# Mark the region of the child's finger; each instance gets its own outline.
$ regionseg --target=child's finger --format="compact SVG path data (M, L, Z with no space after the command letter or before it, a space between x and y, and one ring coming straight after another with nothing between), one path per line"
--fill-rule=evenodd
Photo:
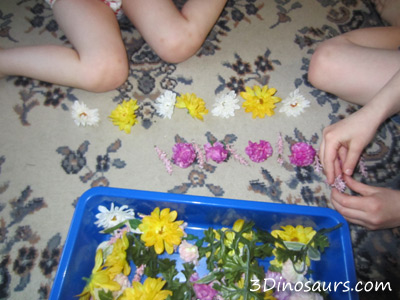
M324 157L322 163L323 164L328 183L333 184L335 177L335 164L337 161L338 156L337 154L339 147L340 149L340 144L332 145L328 143L326 143L324 151Z
M349 195L345 193L342 193L335 189L332 189L331 199L334 205L339 205L341 210L340 212L344 214L349 217L361 219L365 214L364 207L365 207L365 203L361 197L353 196Z
M344 174L350 176L352 175L357 164L360 158L360 157L362 150L363 149L359 149L352 147L350 147L347 153L346 158L343 162L343 168Z
M348 188L357 193L363 196L366 196L371 195L372 191L373 193L373 188L370 186L362 183L354 179L350 176L345 175L344 178L345 181Z

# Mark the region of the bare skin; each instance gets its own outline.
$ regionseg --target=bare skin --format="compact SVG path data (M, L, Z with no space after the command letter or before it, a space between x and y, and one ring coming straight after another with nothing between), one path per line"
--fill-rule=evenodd
M376 0L372 1L374 2L376 9L380 14L382 18L383 19L393 26L400 26L400 1L398 0Z
M126 81L128 74L128 61L117 20L112 9L99 0L57 0L53 7L54 17L74 48L52 45L32 46L0 50L0 76L13 75L24 76L61 85L75 87L95 92L105 92L116 88ZM222 11L227 0L188 0L180 12L171 0L123 0L122 5L125 13L156 53L164 60L175 63L183 61L192 56L201 46Z
M400 198L400 191L380 188L364 185L355 181L351 177L364 149L374 137L380 125L388 118L400 112L400 53L398 49L400 45L400 27L383 27L381 28L369 28L356 30L333 38L322 43L316 50L311 61L309 71L309 80L317 88L337 95L342 99L363 106L362 108L345 119L325 128L319 154L328 181L331 185L338 175L343 175L349 188L361 194L356 197L333 190L331 196L332 203L339 212L350 222L364 226L370 229L376 229L400 226L400 210L391 209L399 206Z

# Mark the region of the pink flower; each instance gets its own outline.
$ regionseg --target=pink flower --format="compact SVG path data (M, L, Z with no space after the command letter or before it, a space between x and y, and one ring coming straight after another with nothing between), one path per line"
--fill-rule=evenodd
M168 158L166 153L162 150L159 147L155 146L155 149L159 157L159 158L163 163L169 175L170 174L171 176L172 172L172 169L171 162Z
M232 146L228 144L227 146L226 144L226 148L228 151L232 156L235 160L239 161L240 164L248 166L249 165L247 161L239 154L237 152Z
M216 162L220 163L226 160L228 156L228 152L225 148L223 144L219 142L215 142L212 146L209 142L205 146L204 144L204 148L206 155L206 160L211 159Z
M249 140L249 144L245 149L246 153L253 162L255 162L259 163L264 161L273 154L273 149L270 143L266 141L262 140L257 144L250 141Z
M200 168L203 169L204 167L205 160L204 153L200 147L197 143L193 142L193 146L196 152L197 158L198 163Z
M281 165L283 165L284 161L283 156L283 139L281 133L279 133L278 138L277 146L278 150L278 155L277 162Z
M334 182L335 183L330 186L336 188L339 192L343 193L346 189L346 184L342 177L342 175L338 175L335 179Z
M195 161L196 157L196 153L194 148L192 144L190 143L179 143L175 144L172 150L173 150L173 156L172 158L175 164L182 168L186 168L188 167Z
M179 247L179 251L180 257L184 262L191 262L197 265L199 256L198 248L197 246L189 243L185 240L183 240Z
M304 142L299 142L292 145L291 148L292 155L289 157L291 163L297 166L301 166L301 167L310 165L314 162L314 158L316 154L316 150L310 145Z
M193 289L194 289L196 295L196 299L205 300L213 300L215 296L216 297L218 292L209 285L205 284L198 284L194 283L193 285Z
M144 273L144 268L145 270L146 265L142 265L137 268L136 269L134 277L132 281L135 281L140 282L142 277Z

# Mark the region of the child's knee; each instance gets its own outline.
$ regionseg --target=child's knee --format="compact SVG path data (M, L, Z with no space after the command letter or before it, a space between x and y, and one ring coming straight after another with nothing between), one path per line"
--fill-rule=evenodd
M315 87L320 89L324 89L324 87L334 71L335 67L334 64L334 60L335 52L338 50L334 42L328 40L323 43L319 45L312 56L309 67L308 74L308 79L311 84Z
M184 61L193 56L199 49L204 41L204 40L192 33L182 34L176 34L169 38L161 40L154 48L159 57L165 61L171 63L179 63Z
M92 92L105 92L113 90L117 88L123 84L127 79L129 72L129 68L127 58L122 56L110 56L93 61L89 64L85 65L85 71L82 77L82 88Z

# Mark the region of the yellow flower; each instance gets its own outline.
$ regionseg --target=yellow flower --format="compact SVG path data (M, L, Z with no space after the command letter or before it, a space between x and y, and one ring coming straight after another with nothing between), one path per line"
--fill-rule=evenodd
M294 228L291 224L286 226L281 226L282 230L274 230L270 233L275 237L280 237L284 241L296 242L306 244L313 238L316 232L312 227L306 227L298 225ZM270 264L277 267L281 267L283 262L275 258L274 260L270 261ZM305 263L310 266L310 260L307 255ZM276 250L274 249L272 254L276 255ZM283 247L279 244L276 244L277 247Z
M116 282L112 281L110 276L109 269L103 269L102 262L103 264L103 253L101 249L96 251L95 261L95 265L84 289L82 293L78 295L80 300L87 300L95 296L95 289L106 289L112 291L117 291L121 289L120 285Z
M229 231L225 233L226 238L224 241L224 243L227 247L232 248L232 243L234 239L236 234L235 232L240 232L242 229L244 224L244 220L242 219L237 219L232 227L233 231ZM249 240L251 240L253 236L251 231L251 233L243 233L243 237ZM241 248L243 247L243 243L239 243L239 248ZM227 229L225 228L221 230L225 231Z
M177 97L176 107L181 108L187 108L189 113L193 118L197 118L198 119L203 120L203 115L207 115L208 111L205 106L205 103L203 99L199 98L193 93L191 94L187 93L185 94Z
M139 107L137 104L137 100L132 100L132 99L128 101L123 101L123 103L117 106L111 113L109 117L112 121L114 125L119 126L119 130L123 130L127 133L131 133L131 127L138 122L136 118L135 112Z
M263 293L263 299L266 300L276 300L275 296L274 298L273 295L274 291L272 289L267 291L266 290L264 294L262 291L262 288L255 291L258 293ZM236 282L237 287L241 289L244 289L245 285L245 282L243 277ZM237 299L242 300L243 300L243 296L241 296ZM251 297L250 300L254 300L254 297Z
M145 216L142 221L142 224L139 225L139 228L143 233L141 237L147 247L154 246L155 252L159 254L163 253L165 248L168 254L172 254L174 250L173 246L181 244L181 239L184 233L182 229L179 227L184 221L175 221L177 217L177 212L175 211L170 212L170 209L168 208L163 209L160 214L160 208L156 207L150 216Z
M284 241L298 242L300 243L307 244L313 237L316 233L316 231L311 227L304 227L300 225L295 226L294 228L291 224L286 226L282 226L280 227L284 230L274 230L270 233L275 237L279 237L278 236Z
M163 286L165 285L166 281L162 281L161 278L153 279L155 278L147 278L143 285L139 282L133 282L131 288L127 288L122 295L118 300L165 300L168 296L172 296L172 292L168 290L162 290Z
M265 114L269 116L274 115L274 109L276 108L275 103L280 102L282 99L273 95L277 92L275 88L268 88L268 85L266 85L261 88L258 86L254 86L253 89L247 87L245 88L246 92L240 92L241 97L246 100L242 105L246 112L253 112L252 118L261 117L259 118L264 118Z
M112 279L118 274L122 272L127 276L131 270L126 258L126 251L129 245L129 242L125 232L122 237L122 238L118 239L113 245L113 249L111 254L107 256L104 266L109 268L109 273Z
M267 300L276 300L276 299L273 295L274 291L271 289L269 290L267 290L264 294L264 298L262 299Z

